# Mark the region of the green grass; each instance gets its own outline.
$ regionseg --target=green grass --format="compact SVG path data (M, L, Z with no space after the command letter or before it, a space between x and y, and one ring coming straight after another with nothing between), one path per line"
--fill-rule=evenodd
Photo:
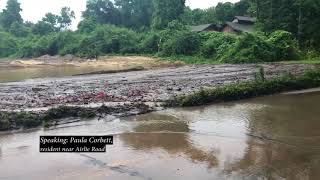
M314 59L310 60L303 60L289 61L282 61L279 63L288 64L305 64L316 65L320 64L320 59Z
M222 64L222 63L216 60L212 59L205 58L200 56L191 56L177 55L175 56L167 56L169 57L158 56L158 58L169 61L181 61L187 64Z
M195 106L202 105L210 103L230 101L243 99L255 97L264 95L268 95L286 91L304 89L316 87L320 87L320 69L316 69L307 72L303 75L295 77L291 75L287 75L269 80L266 80L262 77L250 82L246 82L234 84L229 85L216 88L203 89L193 94L184 96L176 97L166 102L166 106L172 106L170 107L179 106Z
M172 61L181 61L186 63L187 64L209 64L213 65L220 64L226 64L222 62L214 59L207 58L200 56L191 56L177 55L175 56L170 56L166 57L162 56L152 56L163 60ZM292 64L306 64L315 65L320 64L320 57L316 58L308 59L296 60L280 61L270 62L273 63ZM259 63L253 63L256 64L271 63L269 62L263 62Z

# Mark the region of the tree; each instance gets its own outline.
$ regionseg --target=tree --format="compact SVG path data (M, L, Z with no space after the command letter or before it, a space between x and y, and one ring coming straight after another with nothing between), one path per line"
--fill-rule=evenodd
M228 2L224 3L218 3L218 4L215 9L217 19L222 23L224 23L226 21L230 21L232 20L234 16L234 12L233 9L234 5L232 3Z
M137 29L143 27L149 27L151 23L152 19L152 15L154 10L153 1L151 0L115 0L115 4L119 11L121 16L121 24L127 27L133 28Z
M9 32L13 35L17 37L24 37L28 35L30 28L27 28L24 24L16 22L14 22L11 26L9 30Z
M51 29L55 31L58 31L58 22L59 16L51 13L48 13L44 15L46 16L42 19L42 22L47 24L48 27L50 25L51 26L50 30Z
M71 25L72 21L75 17L75 15L74 11L70 11L72 10L68 7L64 7L61 9L60 16L58 16L57 21L59 25L59 30L63 30L67 28Z
M304 46L306 48L315 48L320 49L320 46L318 42L320 41L320 33L319 35L318 30L320 27L320 21L318 17L320 16L320 2L318 1L311 0L307 0L301 1L302 0L298 0L295 4L298 13L297 14L297 28L298 36L300 41L300 45Z
M9 30L11 26L14 22L21 23L23 22L23 20L20 14L20 13L22 10L20 6L20 3L16 0L8 0L7 3L6 7L3 11L1 17L1 24L4 29Z
M184 14L182 16L182 21L186 24L191 25L208 24L213 23L217 23L215 11L215 7L211 7L207 9L197 9L191 10L188 6L185 10Z
M52 25L48 23L43 21L39 21L39 22L35 24L32 28L32 32L33 34L42 35L46 35L56 31L56 30Z
M81 21L78 25L78 31L82 33L89 33L93 31L94 31L95 27L96 29L97 23L95 21L90 18L91 19L85 19Z
M119 11L110 0L88 0L86 5L87 9L83 12L83 15L82 15L84 19L90 19L95 22L101 24L110 24L119 25L120 23L120 13Z
M155 11L153 15L153 23L152 25L154 29L164 29L168 24L170 22L174 20L179 19L184 12L185 6L185 0L154 0Z
M236 15L240 16L244 16L249 14L249 12L248 12L251 6L251 3L247 0L242 0L234 4L233 13Z
M34 34L45 35L46 35L53 32L58 32L62 30L64 30L71 25L73 17L74 18L75 18L73 10L72 12L69 7L63 7L61 10L60 15L56 15L52 13L48 13L43 17L41 21L32 26L32 31Z

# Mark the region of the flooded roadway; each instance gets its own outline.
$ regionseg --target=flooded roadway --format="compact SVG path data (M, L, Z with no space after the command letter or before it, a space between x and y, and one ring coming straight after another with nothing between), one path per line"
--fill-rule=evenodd
M36 78L53 77L58 77L71 76L77 74L88 73L98 71L106 70L110 70L111 68L109 69L103 66L99 67L89 66L84 67L78 66L65 65L67 66L55 66L33 67L28 68L6 67L0 67L0 83L7 82L23 81L24 80Z
M0 135L0 179L30 180L57 179L65 180L78 179L102 180L109 179L116 180L137 179L160 180L169 179L198 180L213 179L264 179L313 180L320 179L320 113L319 109L320 95L319 91L310 93L278 95L243 101L193 108L173 109L137 116L118 119L108 118L102 121L93 120L66 125L49 130L38 130L20 133ZM107 153L99 154L39 154L39 135L107 135L114 134L114 146L107 146Z
M102 71L109 71L124 70L138 67L142 68L149 69L164 67L172 67L181 66L177 63L173 63L166 61L160 61L156 59L148 57L134 56L109 56L101 57L97 60L90 60L77 58L73 57L69 58L57 56L46 56L33 59L25 60L0 60L0 83L22 81L30 79L39 78L60 77L71 76L79 74L84 74Z
M257 65L253 64L227 65L205 65L185 66L177 68L168 68L126 72L110 74L103 74L79 76L69 76L58 78L29 79L25 81L20 82L0 83L0 109L9 111L16 110L47 108L69 104L70 105L79 106L93 103L116 102L129 102L133 103L142 102L163 102L177 95L187 95L198 91L202 88L209 87L214 87L253 80L255 75L261 65L264 69L266 78L272 78L280 76L289 72L293 75L300 75L314 66L298 64L289 65L279 64L269 64ZM104 94L104 98L97 98L99 94ZM62 76L67 75L62 72ZM0 69L0 77L2 72Z

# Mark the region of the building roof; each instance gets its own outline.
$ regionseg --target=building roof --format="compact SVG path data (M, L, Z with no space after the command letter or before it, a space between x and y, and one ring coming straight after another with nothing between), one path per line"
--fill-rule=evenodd
M238 19L240 21L245 21L249 22L254 23L256 22L256 18L244 16L235 16L235 19Z
M225 23L224 27L227 26L231 27L231 28L237 32L253 32L254 28L254 26L253 25L243 24L236 23L230 22L226 22L226 25Z
M194 26L190 26L191 30L192 31L197 32L201 32L207 30L209 28L213 28L219 30L219 26L214 24L204 24L202 25Z

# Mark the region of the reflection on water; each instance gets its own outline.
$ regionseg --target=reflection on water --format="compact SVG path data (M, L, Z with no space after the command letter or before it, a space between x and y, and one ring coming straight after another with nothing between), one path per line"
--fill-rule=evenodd
M94 121L82 122L72 127L55 129L47 131L28 132L17 134L0 135L0 179L89 179L140 179L241 179L297 179L316 180L320 178L320 126L318 105L320 100L320 93L308 93L304 94L278 95L231 103L193 108L171 109L139 116L123 118L112 121ZM107 154L88 154L84 155L72 154L38 154L38 141L39 135L62 135L115 134L115 145L108 147ZM22 162L28 162L29 166L26 169Z
M149 120L142 123L135 127L133 133L125 133L120 135L120 140L137 150L150 151L154 149L162 149L166 151L170 154L183 154L195 162L207 162L210 169L218 164L217 158L214 156L214 152L207 152L198 147L194 145L188 134L187 134L190 130L188 126L188 122L178 119L173 116L166 115L153 113L154 114L143 115L135 119L138 121Z

